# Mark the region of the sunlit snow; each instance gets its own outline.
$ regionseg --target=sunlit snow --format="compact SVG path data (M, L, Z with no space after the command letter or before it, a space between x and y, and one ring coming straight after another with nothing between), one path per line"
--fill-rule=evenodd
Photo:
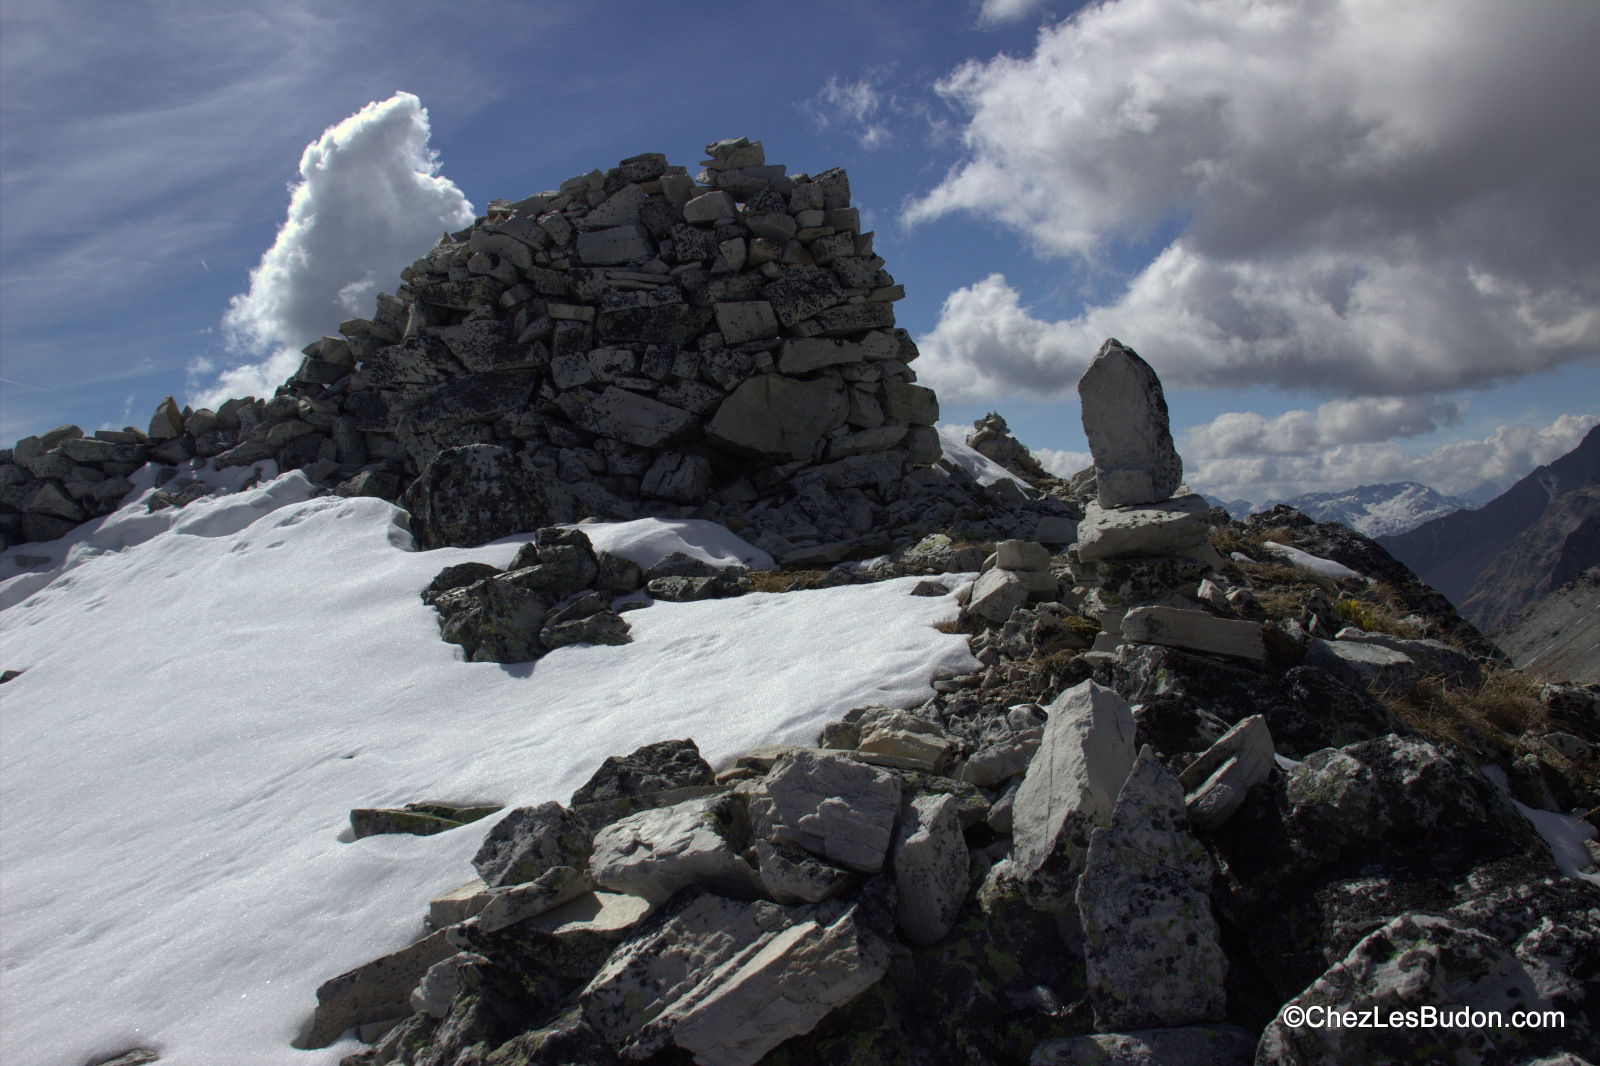
M380 836L347 843L349 809L427 800L528 804L568 798L604 758L661 739L692 736L714 766L762 742L812 742L821 724L865 703L911 706L930 696L932 677L973 667L965 638L935 629L957 613L953 597L911 597L917 579L690 604L658 603L628 615L635 642L621 647L565 647L533 665L470 664L440 639L434 614L416 594L444 566L473 559L506 566L527 535L468 550L413 551L400 510L378 499L314 498L300 473L174 510L147 513L149 468L122 510L57 542L0 553L0 668L24 671L0 690L0 915L6 947L0 1060L73 1066L135 1046L160 1051L163 1064L333 1063L357 1046L348 1040L317 1053L289 1049L323 980L415 940L430 897L464 882L489 821L433 837ZM723 563L765 564L760 553L710 523L639 522L587 528L596 544L647 563L675 549ZM17 554L49 559L25 570Z

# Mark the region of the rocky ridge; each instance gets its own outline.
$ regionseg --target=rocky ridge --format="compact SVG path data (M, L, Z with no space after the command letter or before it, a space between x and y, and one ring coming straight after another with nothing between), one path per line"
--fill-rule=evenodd
M713 143L696 177L657 154L642 154L517 201L491 200L487 213L405 269L394 295L379 294L375 311L306 346L301 367L272 397L231 399L212 412L162 402L147 428L94 433L65 425L0 452L0 544L51 540L114 508L132 486L125 477L147 460L180 470L201 460L220 468L272 461L338 493L405 501L423 546L475 543L579 517L697 516L718 519L786 564L824 565L963 520L991 524L990 535L1031 535L1040 516L1076 517L1068 503L1040 492L1015 491L999 500L940 464L937 396L915 382L916 345L895 323L893 305L903 295L861 225L843 169L797 175L766 161L762 144L739 138ZM436 497L459 475L493 483L506 499L501 523L483 522ZM208 490L182 481L151 505L184 505Z

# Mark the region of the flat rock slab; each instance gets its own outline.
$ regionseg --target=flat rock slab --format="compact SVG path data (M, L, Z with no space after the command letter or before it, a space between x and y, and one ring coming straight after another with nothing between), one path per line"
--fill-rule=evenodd
M1109 822L1119 793L1134 762L1135 723L1128 704L1114 691L1087 680L1062 694L1048 707L1042 740L1013 802L1014 858L1031 902L1046 909L1069 910L1093 831Z
M769 840L796 845L825 859L861 873L874 874L882 869L900 807L902 785L892 773L861 763L844 754L796 748L781 757L751 796L749 809L754 835Z
M1307 650L1303 665L1325 670L1349 684L1377 693L1404 694L1414 686L1421 672L1417 662L1405 653L1375 644L1313 638Z
M826 380L802 381L771 373L748 378L729 395L706 426L706 436L734 450L782 462L810 459L822 435L845 424L849 407L843 388Z
M647 922L642 930L617 948L580 995L587 1019L629 1060L639 1060L673 1045L690 1052L701 1066L751 1066L788 1037L809 1032L827 1013L871 986L889 970L889 945L868 929L856 906L837 901L791 909L767 902L738 902L709 894L685 895Z
M1152 1026L1179 1026L1222 1019L1225 1013L1227 960L1218 941L1218 929L1209 904L1213 862L1187 829L1182 788L1177 778L1163 766L1149 745L1145 745L1121 790L1108 826L1095 829L1076 896L1084 931L1089 996L1098 1030L1111 1031Z
M1404 654L1426 669L1441 674L1458 685L1469 687L1478 684L1482 676L1482 668L1470 654L1436 639L1408 639L1384 633L1371 633L1352 628L1339 630L1335 640L1340 642L1359 643L1381 647Z
M974 586L967 607L968 612L996 623L1004 623L1014 610L1026 603L1029 593L1029 585L1024 578L1024 574L994 567L982 574Z
M1108 507L1155 502L1173 495L1182 481L1182 464L1172 440L1168 410L1160 382L1153 369L1132 350L1109 338L1102 346L1078 383L1084 429L1094 461L1100 505Z
M1104 507L1091 501L1077 527L1078 557L1084 563L1110 558L1172 555L1193 551L1208 543L1209 529L1209 506L1201 496L1190 493L1153 504Z
M1254 1062L1257 1039L1249 1032L1236 1026L1224 1025L1148 1029L1117 1033L1106 1033L1048 1041L1037 1046L1030 1060L1030 1066L1250 1066Z
M1162 606L1134 608L1125 615L1120 624L1122 636L1131 641L1157 644L1259 661L1266 659L1260 624L1243 620L1221 619L1202 611Z

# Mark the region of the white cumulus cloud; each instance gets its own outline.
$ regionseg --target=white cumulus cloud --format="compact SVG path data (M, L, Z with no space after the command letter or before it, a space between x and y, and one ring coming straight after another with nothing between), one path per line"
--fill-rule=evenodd
M1044 5L1044 0L983 0L978 17L979 26L988 26L1022 20L1038 10Z
M436 153L429 148L429 117L416 96L400 91L387 100L372 103L327 130L303 152L285 223L251 275L248 291L234 297L223 321L235 349L265 357L223 372L194 402L214 403L231 396L268 395L297 368L302 346L334 329L343 318L369 314L382 279L396 279L400 269L430 248L442 231L459 229L473 221L473 207L453 183L440 175Z
M893 137L887 119L890 112L899 110L900 106L893 96L885 92L880 83L878 75L874 73L854 81L841 81L836 77L830 77L816 96L803 107L819 128L825 129L835 125L851 130L863 148L879 148Z
M1424 395L1549 369L1600 350L1600 166L1593 131L1600 126L1600 4L1573 0L1517 5L1479 0L1384 5L1343 0L1114 0L1042 30L1033 55L967 63L938 87L967 113L964 160L903 214L909 224L961 211L1000 222L1023 235L1037 253L1101 272L1135 243L1158 237L1166 244L1117 297L1059 322L1030 313L1003 277L993 276L952 294L930 339L938 386L953 399L1068 391L1102 339L1113 335L1140 351L1171 386L1310 388L1343 395Z

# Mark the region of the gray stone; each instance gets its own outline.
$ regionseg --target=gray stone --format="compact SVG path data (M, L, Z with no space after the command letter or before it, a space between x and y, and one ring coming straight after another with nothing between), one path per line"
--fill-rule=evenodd
M1375 692L1402 695L1414 687L1421 672L1416 662L1406 654L1380 645L1314 638L1310 641L1303 663L1307 666L1323 669L1349 684Z
M1103 507L1091 501L1077 529L1078 555L1083 562L1130 556L1160 556L1181 554L1199 549L1207 544L1210 529L1208 504L1197 494L1187 494L1150 506Z
M817 267L795 266L785 269L783 277L762 289L762 296L771 304L780 323L786 327L790 327L836 305L844 299L844 291L829 271Z
M1173 1027L1220 1020L1225 1016L1227 962L1208 900L1214 865L1208 855L1185 827L1183 789L1174 775L1162 765L1151 746L1144 745L1120 792L1109 825L1094 830L1076 897L1084 932L1088 986L1097 1029L1108 1031L1155 1026Z
M710 461L702 456L662 452L651 465L641 482L641 491L647 495L682 503L704 503L709 493L713 472Z
M1190 822L1199 830L1209 832L1221 826L1242 804L1250 789L1266 780L1275 767L1275 748L1264 717L1256 714L1241 721L1230 729L1180 775L1180 781L1186 793L1186 811Z
M743 301L739 302L722 302L715 305L716 322L726 344L734 345L775 336L778 332L779 327L771 305L765 301Z
M1303 1066L1337 1066L1357 1062L1524 1063L1580 1038L1576 1030L1587 1027L1574 1005L1594 993L1565 972L1558 952L1541 955L1516 951L1484 932L1448 918L1407 912L1360 940L1343 959L1285 1005L1308 1013L1313 1024L1287 1025L1280 1011L1263 1032L1255 1061ZM1513 1012L1548 1011L1564 1000L1567 1029L1512 1028L1509 1023ZM1433 1025L1405 1024L1404 1014L1426 1008L1451 1017L1465 1009L1465 1022L1443 1021ZM1500 1012L1501 1026L1491 1027L1472 1022L1475 1012ZM1383 1026L1360 1024L1363 1014L1383 1021ZM1348 1024L1329 1023L1327 1016L1336 1010Z
M596 834L589 872L597 884L610 891L636 895L659 904L690 884L702 884L727 897L757 898L762 894L758 876L739 854L748 846L749 822L743 795L725 794L691 800L665 808L641 812L613 823Z
M317 989L318 1005L310 1022L294 1045L301 1049L324 1048L335 1042L346 1030L360 1025L403 1017L411 1012L410 994L434 964L454 954L455 950L441 930L406 948L330 979Z
M824 380L800 381L769 373L746 379L722 404L704 430L709 438L741 453L752 454L779 461L811 459L819 439L845 423L849 408L841 385Z
M1168 410L1156 372L1132 351L1111 338L1104 343L1078 383L1084 429L1094 460L1099 504L1106 508L1162 501L1176 492L1182 480L1182 463L1171 438Z
M429 919L435 928L442 928L462 922L478 913L487 903L493 891L481 879L476 878L434 898L429 905Z
M1049 550L1041 543L1018 540L1002 540L996 544L996 567L1004 570L1030 572L1045 572L1049 570L1051 556Z
M967 607L968 612L994 623L1004 623L1015 609L1023 605L1028 597L1028 587L1021 574L995 567L982 574L974 586Z
M586 1017L626 1059L638 1060L676 1044L703 1066L751 1066L789 1037L809 1032L822 1018L877 982L889 970L889 947L869 926L859 907L832 900L818 905L789 908L766 902L745 903L703 894L682 899L672 910L657 915L643 932L620 945L580 995Z
M152 442L167 440L181 436L183 432L183 421L181 410L172 396L168 396L158 406L151 419L147 435ZM46 442L45 447L50 448L51 444ZM82 436L80 432L73 436Z
M1029 1066L1250 1066L1255 1061L1256 1037L1248 1031L1232 1024L1134 1030L1129 1032L1094 1034L1048 1041L1040 1044L1033 1051Z
M608 386L598 398L581 392L564 393L558 402L563 411L574 424L597 435L645 448L660 448L675 442L690 431L696 419L689 412L615 386Z
M1114 691L1087 680L1061 694L1049 707L1040 746L1030 763L1013 805L1014 857L1032 902L1047 909L1066 910L1072 907L1073 895L1090 843L1091 832L1109 823L1120 791L1134 763L1135 722L1127 703Z
M1129 641L1157 644L1260 661L1266 658L1260 623L1218 618L1203 611L1161 606L1148 606L1130 609L1120 622L1121 635Z
M951 794L917 796L902 807L901 825L892 858L897 894L899 927L909 942L923 946L934 944L950 933L966 896L969 858L958 815L959 801Z
M29 515L37 515L62 519L73 522L81 522L88 514L55 481L41 481L27 487L22 509Z
M868 357L860 345L849 341L823 338L785 340L777 362L778 370L785 374L803 374L831 366L860 363Z
M688 223L713 223L724 220L730 220L736 217L737 211L733 198L725 191L718 190L706 193L689 200L683 205L683 216Z
M26 460L22 465L36 478L47 478L65 481L70 478L74 468L74 461L59 452L50 452Z
M910 424L932 426L938 422L939 412L937 396L931 389L890 379L884 386L884 409L888 417Z
M596 885L588 870L558 865L547 870L533 881L486 890L476 912L479 926L484 932L494 932L551 910L574 899L594 891Z
M901 785L895 776L841 754L797 748L782 756L751 795L750 814L754 835L765 839L792 844L853 870L871 875L882 869L900 806Z
M753 846L756 853L761 883L773 900L784 905L818 903L834 896L855 884L858 878L848 870L829 864L799 847L759 839Z
M609 756L586 783L572 795L572 807L606 801L636 797L672 789L713 784L715 776L711 767L701 756L693 739L663 741L642 746L626 756Z
M579 258L587 265L613 265L653 256L655 250L647 232L641 225L624 225L595 231L580 233L577 239L577 250Z
M632 642L629 623L614 611L603 610L580 618L560 621L548 625L540 631L541 642L551 649L573 645L620 645Z
M559 804L552 801L536 807L518 807L509 812L492 828L473 860L473 866L491 889L535 881L547 871L560 866L587 870L592 846L590 832L582 820Z
M638 564L631 560L609 552L601 551L597 557L597 575L595 579L595 587L619 595L625 595L641 588L644 584L642 571Z
M872 764L897 769L933 772L941 769L952 759L956 749L956 743L934 724L904 711L881 710L863 715L857 724L859 734L854 757Z
M1013 777L1025 773L1031 760L1042 744L1043 728L1036 728L1009 735L1000 740L990 743L968 757L958 770L959 779L983 788L994 788Z
M416 1013L428 1015L436 1019L444 1019L449 1012L451 1003L464 987L461 972L462 967L489 962L482 956L466 952L460 952L433 964L427 971L409 997L409 1005Z
M578 503L549 471L520 462L516 456L498 445L476 444L443 450L429 462L399 502L411 515L411 528L421 548L472 547L537 528L575 521L580 515Z
M1374 645L1404 654L1418 663L1422 668L1444 676L1457 685L1468 687L1477 685L1482 679L1482 669L1476 660L1468 653L1436 639L1408 639L1384 633L1370 633L1351 628L1340 629L1336 636L1337 641Z

